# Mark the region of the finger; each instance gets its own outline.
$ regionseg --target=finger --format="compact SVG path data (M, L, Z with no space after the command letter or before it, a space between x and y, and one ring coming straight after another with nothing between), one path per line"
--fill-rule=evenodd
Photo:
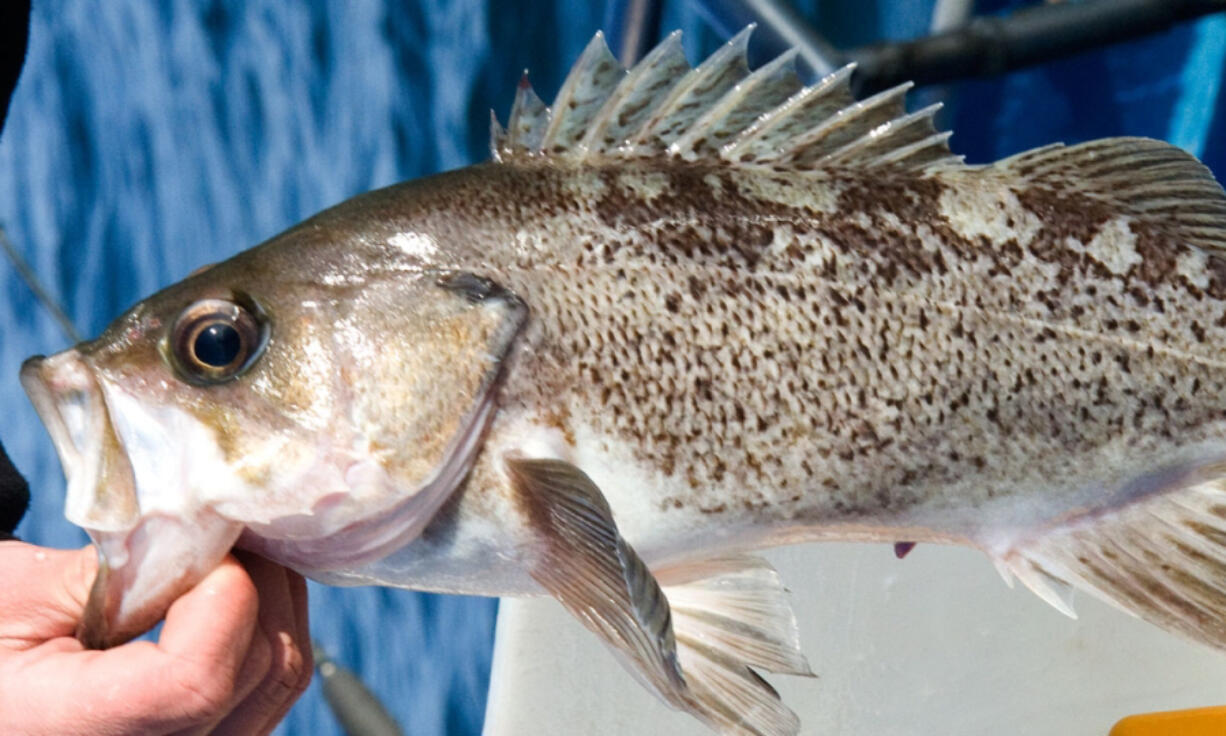
M257 631L253 638L248 654L237 678L233 700L237 704L241 704L262 682L271 665L273 657L270 645ZM221 733L221 725L230 715L232 708L227 708L208 722L170 734L169 736L215 736Z
M55 550L13 541L0 542L0 569L4 570L5 584L0 587L0 646L12 649L24 649L56 637L72 635L83 611L97 568L96 550L91 546L75 550Z
M34 694L41 700L33 710L68 723L89 711L97 731L170 733L213 722L231 710L243 694L242 689L263 680L259 662L249 662L258 614L258 594L248 574L229 556L213 572L170 606L158 644L139 640L106 651L50 651L35 667L51 685ZM26 654L38 654L38 648Z
M305 692L314 674L314 660L309 615L308 587L306 581L302 575L292 570L286 570L290 580L291 596L294 602L295 617L297 625L299 647L302 649L306 663L299 689Z
M266 676L256 689L235 708L217 727L215 734L264 734L271 731L306 687L311 671L308 644L303 644L310 636L300 628L299 603L295 601L296 574L255 555L239 553L239 557L251 576L260 594L259 633L271 646L272 662Z
M297 629L297 644L303 655L304 665L296 687L300 696L308 687L315 672L312 640L309 619L309 607L307 583L303 576L292 570L286 570L290 585L290 590ZM290 702L277 718L277 722L284 718L293 702Z

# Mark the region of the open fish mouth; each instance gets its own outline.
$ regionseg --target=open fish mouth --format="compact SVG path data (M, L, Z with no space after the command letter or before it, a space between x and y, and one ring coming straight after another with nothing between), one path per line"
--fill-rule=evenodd
M35 356L23 364L20 375L21 382L51 436L68 483L66 515L69 520L92 532L115 531L131 528L140 513L131 466L114 432L102 390L94 373L78 350L69 350L50 357Z
M163 616L170 603L207 574L231 548L241 527L204 508L182 518L166 513L142 513L131 460L117 434L100 380L78 350L69 350L50 357L34 357L22 364L21 381L49 433L59 455L68 484L66 517L87 531L99 550L99 569L76 636L90 648L104 648L122 643L148 630Z
M77 385L65 391L56 391L52 389L45 371L53 366L53 362L70 353L62 353L54 359L39 355L30 358L23 363L20 373L20 380L41 419L50 434L66 475L72 477L80 476L84 460L81 449L88 444L85 429L89 422L88 413L97 394L91 395L89 390L92 379L87 370L78 369L74 371L79 379Z

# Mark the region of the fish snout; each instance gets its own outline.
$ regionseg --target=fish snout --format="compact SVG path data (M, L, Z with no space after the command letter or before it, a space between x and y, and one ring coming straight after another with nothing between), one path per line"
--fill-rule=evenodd
M20 380L53 440L68 482L66 518L85 529L100 551L98 572L77 632L78 639L93 649L118 645L148 630L164 616L170 605L217 566L238 538L242 525L222 517L206 506L186 501L176 504L156 503L176 494L160 485L174 483L173 475L149 476L157 482L144 490L149 495L143 504L132 462L115 426L104 386L85 356L74 348L49 357L36 356L23 363Z
M79 351L71 349L49 357L36 356L24 362L20 374L21 383L49 433L61 462L68 486L65 514L69 520L90 531L111 531L131 529L140 514L132 470L128 458L115 434L102 389L94 372Z
M20 381L50 435L61 461L67 479L94 473L85 465L92 460L86 456L94 406L99 397L96 383L76 350L68 350L51 357L34 356L23 362L20 372Z

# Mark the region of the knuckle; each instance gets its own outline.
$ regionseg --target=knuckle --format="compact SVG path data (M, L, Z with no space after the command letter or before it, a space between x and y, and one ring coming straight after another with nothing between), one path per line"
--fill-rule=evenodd
M222 715L228 710L234 694L234 684L232 679L200 667L184 668L176 677L177 690L181 693L176 705L189 720L200 722L207 721Z
M295 699L302 694L311 679L312 669L300 647L288 637L283 637L280 644L276 663L260 687L262 697L271 703L280 703Z
M309 683L313 672L313 667L302 648L291 642L287 647L281 680L289 694L295 697L300 696Z

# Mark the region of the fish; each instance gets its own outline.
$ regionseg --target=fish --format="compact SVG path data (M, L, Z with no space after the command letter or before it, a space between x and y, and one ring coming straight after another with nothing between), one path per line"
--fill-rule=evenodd
M788 53L752 71L745 59L749 28L692 68L675 33L627 71L596 34L547 107L524 77L505 125L491 118L491 161L362 194L139 302L95 339L22 365L21 380L55 443L67 481L66 515L95 540L101 565L78 636L90 647L111 647L149 628L173 600L237 546L332 585L384 585L486 596L552 596L600 639L636 679L665 702L725 734L797 734L800 723L762 674L811 675L781 576L755 551L783 544L850 541L971 546L1057 609L1071 615L1070 591L1083 590L1171 632L1226 649L1226 247L1226 192L1196 158L1162 141L1128 137L1041 147L986 165L967 165L932 122L938 106L906 111L906 84L856 101L848 66L806 87Z

